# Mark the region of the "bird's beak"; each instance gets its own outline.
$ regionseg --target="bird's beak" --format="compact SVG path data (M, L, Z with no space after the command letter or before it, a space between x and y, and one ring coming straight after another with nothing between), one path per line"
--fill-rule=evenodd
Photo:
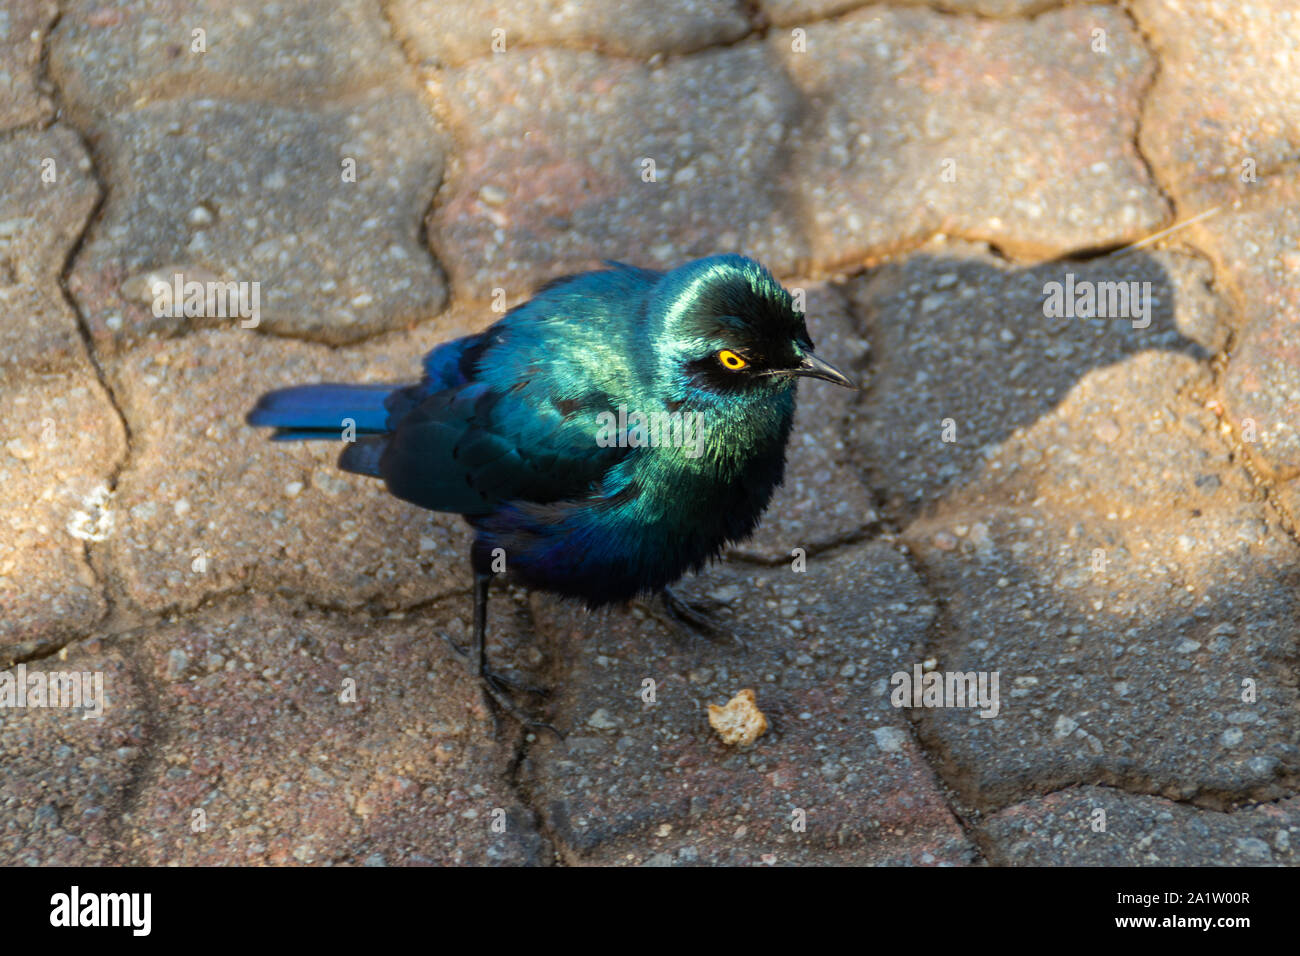
M824 380L844 387L856 389L856 384L837 368L810 352L803 354L802 363L790 371L794 375Z

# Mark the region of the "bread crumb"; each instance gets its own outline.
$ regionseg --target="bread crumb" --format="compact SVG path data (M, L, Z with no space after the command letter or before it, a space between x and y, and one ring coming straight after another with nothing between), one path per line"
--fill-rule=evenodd
M708 705L708 720L725 744L745 746L752 745L767 729L768 725L765 717L756 704L756 695L752 688L741 689L725 706Z

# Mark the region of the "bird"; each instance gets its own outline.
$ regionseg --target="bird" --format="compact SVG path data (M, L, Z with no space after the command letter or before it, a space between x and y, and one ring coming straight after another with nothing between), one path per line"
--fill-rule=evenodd
M800 378L856 388L848 376L816 354L803 314L790 292L759 261L736 254L719 254L661 271L606 260L602 268L553 278L483 331L445 342L424 356L420 381L413 384L306 384L267 392L247 415L249 425L273 428L272 440L346 440L337 464L346 472L381 479L395 497L431 511L461 514L472 528L473 624L477 676L490 700L526 724L555 728L527 718L512 700L515 691L537 692L493 670L486 654L489 587L497 574L531 588L583 601L591 608L659 596L674 618L704 630L708 619L675 595L670 586L752 534L783 477Z

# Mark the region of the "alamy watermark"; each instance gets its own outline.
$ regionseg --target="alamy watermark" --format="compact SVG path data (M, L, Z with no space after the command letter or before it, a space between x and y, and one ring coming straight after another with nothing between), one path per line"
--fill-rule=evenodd
M72 885L69 893L56 893L50 897L51 910L49 920L52 927L122 927L131 929L135 937L149 936L151 929L152 894L147 892L115 893L81 892L79 885Z
M203 317L228 318L239 317L241 328L256 328L260 323L260 281L186 280L182 272L173 274L170 282L163 280L155 281L151 287L153 316L160 318L192 318Z
M619 405L617 413L610 411L600 412L597 416L598 430L595 441L599 447L672 447L683 448L687 457L698 458L703 454L705 438L704 414L696 411L652 412L629 411L626 405Z
M1133 329L1146 329L1151 323L1151 281L1108 281L1076 280L1074 273L1067 273L1064 282L1050 281L1044 284L1043 291L1045 298L1043 309L1046 318L1112 318L1131 319Z
M979 708L979 716L983 718L995 718L1000 710L999 680L1000 672L925 671L918 662L911 673L898 671L892 675L890 682L893 687L890 697L893 707L958 708Z
M25 664L19 664L12 670L0 671L0 708L81 708L83 719L103 717L105 702L103 672L53 671L28 671Z

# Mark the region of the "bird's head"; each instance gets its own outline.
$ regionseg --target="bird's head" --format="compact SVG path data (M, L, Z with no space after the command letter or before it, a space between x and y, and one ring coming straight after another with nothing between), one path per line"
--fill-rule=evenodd
M723 400L763 400L791 389L799 377L819 378L845 387L856 387L843 373L816 355L802 315L796 310L790 293L759 263L739 255L720 255L697 260L666 273L656 285L651 304L652 335L660 372L666 380L697 402L708 403Z

